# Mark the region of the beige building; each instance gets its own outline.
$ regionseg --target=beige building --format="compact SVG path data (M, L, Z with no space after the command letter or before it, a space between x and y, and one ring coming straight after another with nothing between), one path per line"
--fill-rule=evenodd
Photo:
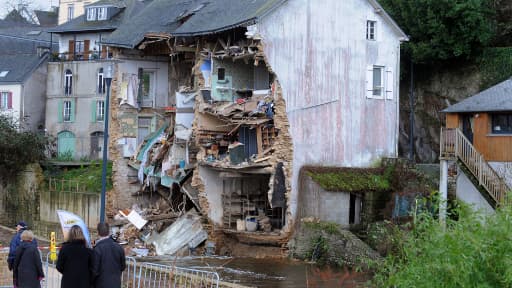
M89 4L96 1L94 0L85 1L83 0L59 0L58 26L73 19L79 16L84 14L84 7Z

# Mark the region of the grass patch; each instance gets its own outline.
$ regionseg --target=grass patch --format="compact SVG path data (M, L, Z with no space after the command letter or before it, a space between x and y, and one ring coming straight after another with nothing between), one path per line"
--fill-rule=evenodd
M56 184L57 186L53 188L60 191L66 191L70 183L77 183L81 188L87 192L91 192L100 193L102 184L102 163L93 162L90 165L77 168L58 169L46 170L46 178L52 178L57 179ZM113 188L112 179L112 162L107 162L106 185L106 189L109 190ZM65 181L58 181L63 180Z
M389 167L385 169L353 169L347 168L331 169L327 170L323 169L318 169L307 171L307 175L309 176L325 190L330 191L359 192L357 191L378 191L389 190L391 187L391 175L393 171L393 167Z

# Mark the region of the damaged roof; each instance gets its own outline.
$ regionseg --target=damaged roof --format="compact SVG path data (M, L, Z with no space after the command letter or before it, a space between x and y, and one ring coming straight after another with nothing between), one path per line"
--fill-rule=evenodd
M148 33L162 33L177 36L189 36L202 35L220 32L237 27L250 25L256 23L258 19L262 17L287 0L253 0L249 1L227 0L154 0L142 12L120 27L102 42L109 45L130 48L134 48L144 39L144 35ZM166 14L161 12L166 10Z
M441 111L446 113L469 112L481 112L504 111L512 111L512 80L508 79L479 93L478 93L455 104Z
M196 36L217 33L235 28L248 26L256 23L266 15L273 11L288 0L162 0L154 0L140 13L121 26L101 42L105 44L127 48L133 48L143 41L145 35L150 33L165 34L172 36ZM376 0L367 0L400 35L402 41L407 41L408 37L385 11Z

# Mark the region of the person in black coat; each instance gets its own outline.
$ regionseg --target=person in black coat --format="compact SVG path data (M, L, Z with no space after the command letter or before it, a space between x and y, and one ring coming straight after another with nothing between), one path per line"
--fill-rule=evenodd
M62 275L61 288L90 288L92 281L92 274L93 254L92 250L86 246L86 241L82 229L77 225L73 225L69 231L67 241L63 244L60 252L59 253L56 268Z
M124 250L121 246L110 237L110 233L109 224L101 222L97 226L98 234L100 237L96 242L94 249L94 259L93 272L95 276L94 285L95 288L117 288L121 287L121 276L126 267L126 262Z
M36 245L33 241L34 237L33 233L29 230L25 230L21 235L21 244L17 247L13 267L13 271L16 287L25 288L41 288L40 282L44 277L40 253Z

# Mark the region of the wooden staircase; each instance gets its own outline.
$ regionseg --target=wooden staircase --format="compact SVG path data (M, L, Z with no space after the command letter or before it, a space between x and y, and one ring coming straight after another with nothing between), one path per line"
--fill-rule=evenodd
M473 175L478 182L495 202L498 205L502 205L509 202L511 199L507 199L507 192L512 190L506 183L485 160L483 156L475 148L471 143L464 135L460 129L456 128L441 128L440 149L440 159L457 159L461 161Z

